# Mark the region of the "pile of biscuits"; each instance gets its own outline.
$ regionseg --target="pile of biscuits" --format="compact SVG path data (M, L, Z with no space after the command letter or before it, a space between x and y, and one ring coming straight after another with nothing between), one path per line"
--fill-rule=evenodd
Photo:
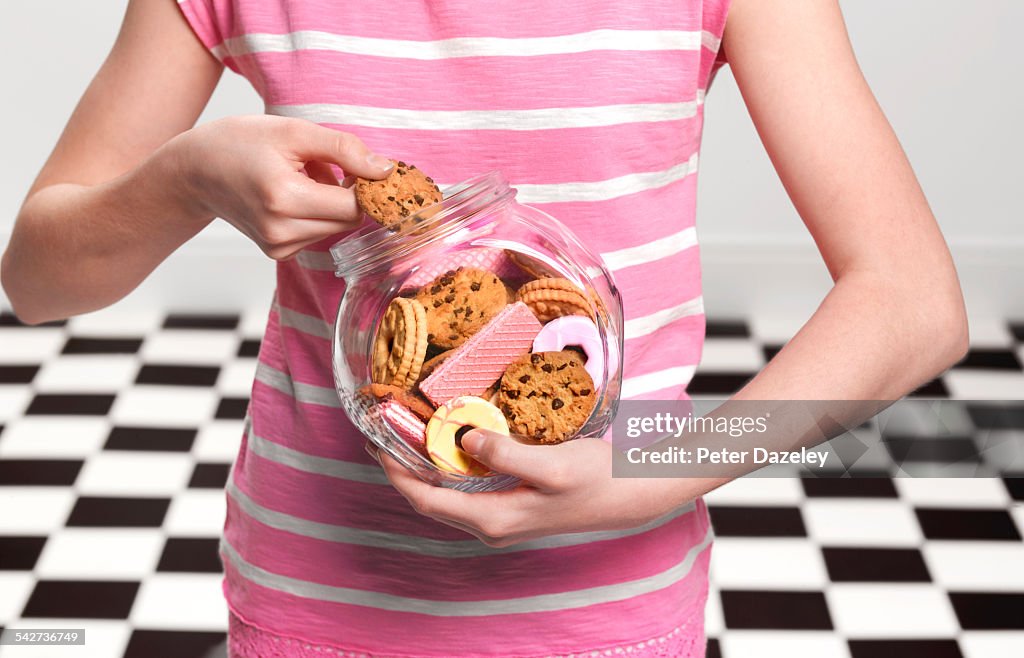
M605 377L605 351L595 319L599 301L570 280L560 277L523 254L496 248L474 248L448 253L440 264L422 267L409 276L398 296L390 301L380 321L371 356L371 383L359 391L373 401L373 411L409 445L444 470L465 475L486 475L490 471L461 449L461 437L472 428L481 428L505 434L516 433L539 443L558 443L572 438L586 423L596 406L598 394ZM398 161L394 171L384 181L357 181L357 200L370 217L390 230L398 230L422 209L442 200L435 184L414 166Z
M595 311L584 292L569 280L555 277L533 278L515 289L506 282L524 278L522 270L504 278L498 274L517 267L506 251L488 248L453 254L455 262L474 262L440 272L420 287L407 287L387 305L374 341L371 372L373 382L361 391L379 401L375 410L408 443L445 471L481 476L489 471L461 450L461 435L475 427L507 434L516 433L539 443L558 443L573 437L591 417L604 376L604 347L595 320Z

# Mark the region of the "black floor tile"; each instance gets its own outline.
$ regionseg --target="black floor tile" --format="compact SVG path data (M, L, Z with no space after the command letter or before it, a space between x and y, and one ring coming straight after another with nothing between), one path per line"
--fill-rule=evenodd
M46 542L46 537L28 536L0 536L0 570L18 570L29 571L33 569Z
M953 592L948 593L961 627L965 630L1024 630L1024 593L970 593Z
M973 439L961 437L945 437L931 438L896 436L886 436L883 440L885 447L897 465L901 465L905 462L914 463L936 463L940 464L969 463L975 464L980 463L981 458Z
M123 658L203 658L214 648L225 640L225 633L154 630L143 630L135 629L131 636Z
M1012 498L1017 501L1024 501L1024 477L1004 477L1003 482Z
M719 642L717 638L708 638L706 648L705 658L722 658L722 655Z
M925 537L930 540L940 539L959 540L1020 540L1021 536L1008 512L1001 509L982 510L976 509L948 509L916 508L915 512Z
M25 413L29 415L97 415L102 416L108 414L115 400L115 395L87 394L36 394Z
M218 407L216 411L215 418L220 419L244 419L248 406L249 400L246 398L222 398L219 402Z
M851 654L851 658L963 658L956 639L902 639L900 640L848 640L848 644Z
M774 358L781 350L783 346L779 345L766 345L762 347L763 354L766 362Z
M726 537L807 537L807 531L799 508L775 507L709 506L709 512L716 535Z
M1019 341L1024 342L1024 320L1020 321L1010 321L1008 325L1011 332L1018 342Z
M83 465L83 461L79 460L4 459L0 463L0 485L73 486Z
M197 430L191 429L149 428L137 427L114 427L111 431L104 446L106 450L152 451L187 452L191 449L197 434Z
M931 578L920 551L916 549L856 548L835 548L823 547L822 552L831 582L930 582Z
M229 475L231 464L213 463L197 463L193 471L188 487L191 488L210 488L221 489L225 487Z
M944 382L940 379L935 379L926 383L908 395L908 397L915 398L950 398L950 393Z
M184 538L172 537L167 540L157 567L157 571L168 572L205 572L218 573L222 571L222 567L218 553L219 538Z
M779 630L829 630L833 628L824 592L733 591L724 589L720 594L725 625L729 630L750 629Z
M127 619L139 587L139 582L115 581L67 581L43 580L36 583L23 612L23 617L68 617L94 619Z
M171 500L163 498L125 498L103 497L79 497L66 524L72 527L161 527Z
M35 365L0 365L0 384L30 384L34 379L40 368Z
M744 386L756 373L702 373L698 372L694 376L687 388L687 392L691 395L731 395Z
M989 349L975 348L969 350L966 356L953 367L957 369L990 369L1022 371L1024 368L1014 352L1008 349Z
M153 365L143 365L138 374L135 383L142 384L180 386L192 386L211 387L215 385L221 368L214 366Z
M706 324L706 336L709 338L732 337L749 337L750 335L748 324L743 320L708 320Z
M20 322L14 314L8 311L0 311L0 327L26 327L31 328L31 326ZM62 327L67 324L67 320L60 320L58 321L53 321L34 326L43 327Z
M241 318L237 315L211 315L189 314L169 314L165 320L162 328L169 329L217 329L234 330L238 325Z
M62 353L66 355L85 354L136 354L144 341L140 338L109 338L87 337L77 337L71 336L63 347Z
M858 477L846 478L800 478L805 494L809 497L821 497L825 498L838 497L873 498L897 498L898 494L890 477L867 477L860 474Z
M261 342L260 340L250 339L246 339L241 342L238 349L237 356L240 357L258 357Z
M1024 429L1024 404L1007 402L996 405L992 404L988 405L968 404L966 407L973 423L981 429Z

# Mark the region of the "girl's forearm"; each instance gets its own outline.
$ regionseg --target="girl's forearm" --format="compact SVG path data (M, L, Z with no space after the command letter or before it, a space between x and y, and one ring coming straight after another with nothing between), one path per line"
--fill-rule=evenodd
M173 139L135 168L112 180L97 185L53 184L37 190L25 201L2 262L2 284L17 315L25 322L36 323L58 319L104 307L122 298L139 284L166 257L210 222L212 217L190 194Z
M841 277L812 317L768 365L731 399L735 400L822 401L811 408L829 413L832 419L847 423L858 423L865 419L844 416L870 416L885 406L871 401L894 401L950 367L964 355L968 342L967 322L960 290L951 267L948 273L937 273L932 286L903 285L876 274L856 272ZM817 443L824 438L821 426L811 421L801 404L783 405L774 410L772 424L784 427L783 436L752 436L750 446L773 448ZM723 477L660 480L668 491L660 492L681 505L734 479ZM721 448L721 438L686 435L669 443L690 448L702 442ZM749 413L750 407L745 405L739 413ZM728 401L721 409L728 415Z

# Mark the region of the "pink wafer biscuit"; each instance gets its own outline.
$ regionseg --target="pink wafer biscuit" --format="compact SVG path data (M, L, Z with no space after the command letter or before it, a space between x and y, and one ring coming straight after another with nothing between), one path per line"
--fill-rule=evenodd
M486 325L460 346L448 357L425 379L419 385L420 390L435 404L439 406L456 397L465 395L480 396L502 375L507 367L521 355L530 351L534 339L541 330L541 325L529 307L520 302L507 306Z
M426 425L417 415L393 398L387 396L378 403L377 412L394 431L412 447L426 454L425 439Z
M403 285L403 289L419 288L431 283L439 276L450 270L455 270L461 267L489 271L503 279L511 277L520 276L520 271L510 259L503 249L493 248L476 248L443 255L437 262L425 264L408 278Z

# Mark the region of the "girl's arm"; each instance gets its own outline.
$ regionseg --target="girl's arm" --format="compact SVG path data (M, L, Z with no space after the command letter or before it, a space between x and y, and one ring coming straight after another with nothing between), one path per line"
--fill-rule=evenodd
M769 400L894 400L961 359L967 347L967 327L960 287L948 249L902 149L864 79L853 55L837 0L733 0L723 42L736 79L761 138L793 202L813 236L836 284L817 311L785 348L736 397ZM586 439L555 446L530 446L496 435L475 431L463 437L463 447L496 470L520 476L532 484L505 493L467 494L424 484L384 454L380 457L390 479L420 512L474 534L490 545L503 546L547 534L637 526L723 483L722 479L643 479L609 478L612 448L602 440Z
M224 68L195 37L173 0L132 0L113 49L80 101L57 144L23 203L0 269L3 286L19 318L32 324L93 310L111 304L130 292L166 257L218 215L231 222L274 258L287 258L305 246L351 227L358 214L352 192L339 186L327 163L337 164L356 175L379 179L388 169L354 137L298 120L275 117L230 118L191 129L209 98Z

